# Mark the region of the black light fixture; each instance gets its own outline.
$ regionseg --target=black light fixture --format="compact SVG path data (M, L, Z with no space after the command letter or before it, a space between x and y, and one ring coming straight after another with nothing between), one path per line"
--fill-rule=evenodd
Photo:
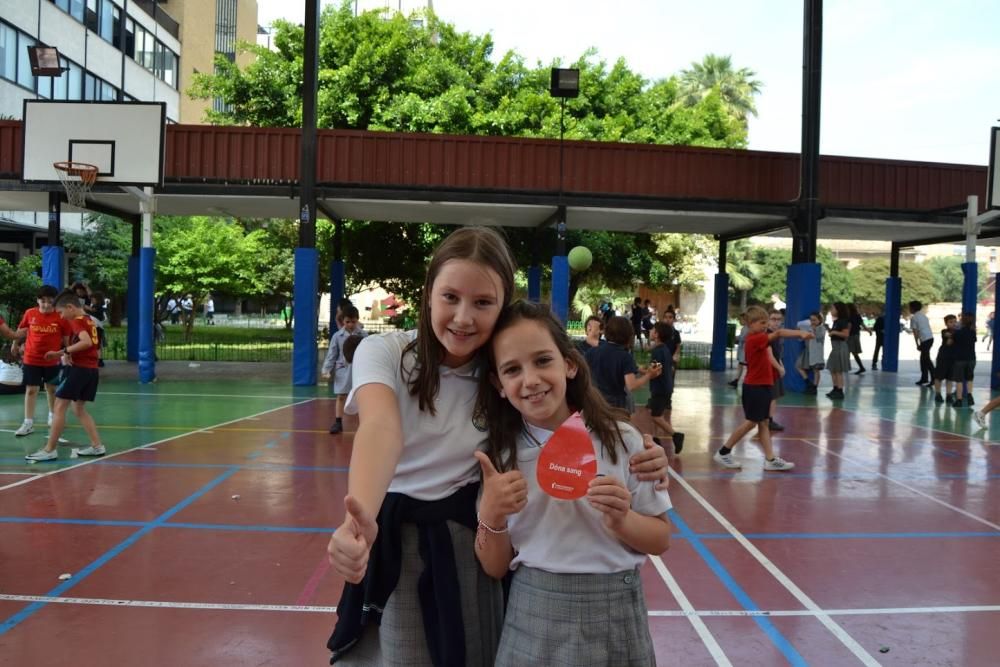
M551 68L551 75L550 92L553 97L562 98L576 98L579 94L579 69L571 68Z
M34 76L52 76L59 77L67 68L60 66L60 58L57 48L46 46L28 46L27 49L31 71Z

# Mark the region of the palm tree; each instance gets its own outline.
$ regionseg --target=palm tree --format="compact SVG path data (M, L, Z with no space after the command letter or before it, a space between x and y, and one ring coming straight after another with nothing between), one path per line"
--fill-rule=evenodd
M701 63L693 62L690 69L682 70L680 81L680 102L687 106L694 106L706 96L713 89L718 91L727 109L737 118L746 123L748 115L757 116L754 97L761 92L762 83L755 79L756 72L748 68L733 69L731 57L707 54Z
M755 280L760 274L761 266L754 261L753 249L748 239L741 239L731 243L727 250L725 271L729 277L730 287L740 293L740 311L746 311L748 292L755 286Z

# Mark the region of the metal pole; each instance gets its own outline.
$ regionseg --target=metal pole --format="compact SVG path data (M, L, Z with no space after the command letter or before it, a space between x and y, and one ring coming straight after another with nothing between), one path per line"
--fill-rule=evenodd
M561 206L562 202L564 189L564 116L566 99L564 96L561 100L560 127L560 140L559 163L559 201ZM565 221L565 215L561 218Z
M300 174L300 211L299 248L314 248L316 239L316 219L317 215L315 194L316 172L317 114L316 110L318 82L319 0L306 0L305 30L304 41L302 134Z
M819 156L822 54L822 29L823 7L822 0L804 0L802 130L800 176L800 189L793 247L793 264L816 262L817 220L819 216Z

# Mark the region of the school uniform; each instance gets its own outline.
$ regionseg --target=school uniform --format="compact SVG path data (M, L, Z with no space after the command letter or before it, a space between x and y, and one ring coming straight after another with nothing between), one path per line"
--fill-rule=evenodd
M358 585L346 584L338 611L338 623L328 644L337 665L433 665L437 654L439 664L492 665L502 626L503 600L501 585L483 572L475 555L475 499L480 478L480 467L473 453L486 445L486 421L474 417L481 368L478 359L458 368L440 367L440 385L435 404L436 415L420 410L417 396L410 396L408 381L417 367L415 352L404 350L416 337L416 330L368 336L357 348L352 366L353 385L344 410L349 414L357 414L356 391L367 384L383 384L395 392L403 429L403 449L379 516L379 534L373 546L365 581ZM441 589L457 593L458 604L438 605L426 597ZM432 571L433 588L423 588L419 580ZM383 605L373 602L376 594L387 595Z
M56 397L73 401L86 401L90 402L95 400L99 382L98 364L99 360L99 349L97 345L97 328L90 316L84 315L69 321L71 332L69 346L73 345L80 340L79 333L86 332L93 344L84 350L71 353L72 365L63 368L60 382L56 390Z
M345 396L351 391L351 365L343 355L343 347L349 337L353 335L364 337L368 335L359 325L354 331L350 332L343 328L339 329L331 336L328 348L321 371L324 375L329 373L334 395Z
M785 395L783 380L779 372L774 371L774 381L772 385L772 400L778 400ZM783 358L783 343L781 339L777 337L769 343L775 360L781 363ZM768 333L774 333L769 328Z
M813 332L814 338L806 341L796 363L796 367L802 370L823 370L825 366L825 359L824 355L825 349L826 329L825 325L821 324L817 327L813 328L809 320L803 320L796 325L798 329L804 331Z
M508 516L508 528L515 555L510 567L513 572L506 617L496 663L498 667L520 667L525 665L644 666L655 664L639 570L646 556L628 548L603 527L602 514L583 499L568 501L551 498L539 488L535 470L540 450L553 432L527 424L517 443L517 464L528 485L528 501L522 512ZM632 495L632 510L648 516L660 516L672 508L667 491L657 491L653 482L641 482L628 471L628 457L642 451L642 436L628 423L619 422L625 446L613 464L596 436L590 436L597 456L598 473L622 479Z
M607 344L592 348L585 354L585 358L591 371L593 382L610 405L628 410L629 395L624 379L626 374L638 374L638 368L632 355L626 348L616 343L608 342Z
M950 375L950 379L956 382L971 382L974 378L974 371L976 362L975 351L976 334L973 329L962 327L954 331L954 358Z
M17 328L27 330L23 353L23 365L24 383L28 386L42 386L46 384L58 384L60 372L59 358L46 358L46 352L60 350L63 346L63 338L71 335L71 328L58 312L43 313L37 308L30 308L24 314ZM96 334L93 342L97 343Z
M827 361L827 369L832 373L847 373L850 369L850 355L846 338L834 336L830 336L831 342L831 351ZM842 317L835 320L830 328L830 331L843 332L849 329L850 324L848 319Z
M666 410L672 410L672 396L674 389L674 369L672 352L664 343L653 346L651 353L651 361L660 363L662 370L661 374L649 381L649 387L650 397L647 406L650 410L652 416L657 417L662 416Z
M941 330L941 340L936 357L933 375L933 379L941 381L952 379L952 367L955 359L954 336L954 330L947 328Z

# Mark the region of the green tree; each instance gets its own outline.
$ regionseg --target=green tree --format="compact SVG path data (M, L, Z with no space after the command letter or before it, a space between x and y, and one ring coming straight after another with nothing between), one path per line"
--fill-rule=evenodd
M937 256L932 258L925 263L926 268L930 271L932 279L940 300L950 302L960 302L962 298L962 292L964 281L964 275L961 267L964 260L958 257Z
M459 31L431 14L419 26L402 15L370 12L355 17L351 2L324 8L320 21L318 125L329 128L558 138L561 104L548 93L551 63L526 64L523 57L510 50L494 63L492 38ZM591 48L570 64L580 69L580 96L566 103L566 138L738 148L747 145L746 122L730 112L724 90L709 91L690 104L681 104L681 83L677 76L649 83L621 59L609 65ZM220 57L214 73L197 75L188 94L195 98L220 98L226 103L222 111L209 111L206 118L212 123L288 127L300 125L303 27L279 21L275 26L274 51L246 43L239 47L254 54L256 60L245 68ZM417 295L432 246L449 231L420 225L353 221L345 226L344 249L348 262L348 283L355 286L377 284L412 301ZM574 232L570 243L589 246L596 253L593 269L573 276L572 293L584 282L599 284L689 284L692 267L704 258L707 244L689 235L658 243L642 235ZM333 229L318 227L323 266ZM549 230L531 242L551 249L554 234ZM515 240L530 237L530 232L510 231ZM539 256L548 265L551 250ZM518 253L527 262L530 250Z
M62 239L68 255L68 270L71 281L84 281L95 291L102 291L112 302L110 317L112 326L121 326L124 297L127 291L128 275L128 260L131 253L131 225L117 218L99 214L85 215L82 234L66 234Z
M28 255L13 264L4 259L0 259L0 312L10 323L11 328L16 328L24 311L36 304L36 294L42 283L39 275L41 268L41 255Z
M753 301L766 304L770 303L772 295L787 296L787 269L791 262L791 251L783 249L756 248L754 252L754 260L760 267L760 271L750 296ZM817 261L821 266L821 287L820 302L826 304L837 301L850 302L856 297L850 274L844 265L833 254L830 250L822 246L817 246Z
M158 290L165 293L191 293L198 299L208 292L219 292L238 297L246 296L254 290L253 277L260 267L253 247L248 247L243 228L233 220L200 216L186 217L157 216L154 243L157 250L156 270Z
M753 246L749 239L740 239L730 243L727 249L725 270L729 277L730 289L739 294L739 312L745 311L747 307L747 298L750 291L761 274L761 265L757 263Z
M684 105L694 106L713 93L718 93L724 107L728 112L745 124L749 115L757 116L754 97L761 92L762 83L756 79L756 72L748 68L734 69L731 57L708 54L700 62L693 62L690 69L681 71L681 94Z
M885 259L865 259L851 271L854 287L856 302L860 304L885 304L885 282L889 274L889 261ZM912 300L918 300L925 304L937 302L941 299L932 274L926 265L913 262L901 262L899 267L902 284L902 303L905 304Z

